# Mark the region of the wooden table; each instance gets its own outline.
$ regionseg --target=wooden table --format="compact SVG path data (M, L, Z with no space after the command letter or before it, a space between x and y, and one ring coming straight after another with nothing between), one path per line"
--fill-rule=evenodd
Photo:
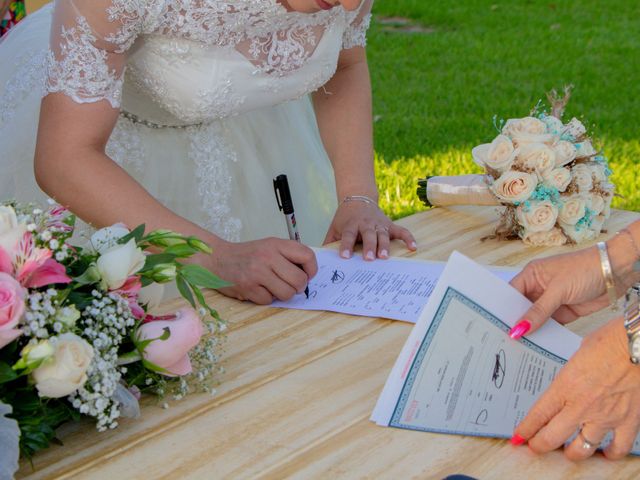
M418 432L378 427L368 419L389 372L410 331L411 324L386 320L329 313L282 310L241 303L212 293L210 298L231 325L224 361L226 368L216 395L193 395L164 409L148 399L141 419L124 421L117 430L98 435L89 423L70 426L61 432L65 447L56 446L34 458L35 471L23 463L19 477L36 478L172 479L309 478L442 478L449 474L462 473L484 479L528 478L545 479L616 479L640 477L640 457L611 462L599 454L580 465L566 460L560 451L538 457L525 447L514 448L507 441ZM419 239L417 258L445 260L454 248L483 263L520 267L532 258L573 249L568 247L550 249L525 247L521 242L479 241L491 231L497 217L493 208L460 207L452 209L434 209L401 220ZM612 233L639 217L636 213L616 211L607 225ZM583 335L605 320L606 314L579 322L570 328ZM401 256L411 255L397 244L392 253Z

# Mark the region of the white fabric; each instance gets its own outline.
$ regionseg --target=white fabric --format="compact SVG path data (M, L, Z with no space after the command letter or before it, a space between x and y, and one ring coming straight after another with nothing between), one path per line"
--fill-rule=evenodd
M245 240L274 235L286 238L286 224L276 205L271 179L281 173L288 174L304 243L321 244L336 204L332 169L321 142L308 94L326 83L335 72L340 49L364 45L372 0L365 0L358 11L348 12L341 7L312 14L290 12L276 0L57 0L54 4L29 16L0 41L0 198L15 197L22 201L42 198L33 179L32 166L40 98L50 92L61 92L80 104L107 100L113 108L120 108L122 113L108 144L107 155L123 166L157 198L174 211L230 240Z

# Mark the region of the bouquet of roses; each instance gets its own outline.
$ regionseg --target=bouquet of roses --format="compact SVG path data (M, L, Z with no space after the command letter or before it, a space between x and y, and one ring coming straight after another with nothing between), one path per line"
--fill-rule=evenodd
M501 204L506 207L496 231L496 236L503 238L520 237L526 243L532 245L561 245L568 242L578 243L593 239L600 234L604 223L610 214L610 207L614 194L614 187L609 180L611 172L603 154L595 149L583 123L575 118L565 124L560 118L570 95L568 89L561 99L553 92L549 95L554 108L551 114L537 108L527 117L509 120L496 126L500 134L490 143L477 146L472 151L474 161L484 169L487 174L456 177L436 177L419 181L418 194L427 205L476 204Z
M74 230L74 217L61 206L53 204L46 210L13 204L0 204L0 426L6 432L19 431L13 438L15 449L6 449L1 455L17 458L17 451L27 457L48 446L60 424L86 416L94 418L99 431L117 427L119 417L135 417L139 415L138 399L143 391L178 399L195 389L208 391L213 387L216 360L225 325L204 298L201 288L218 288L228 285L200 265L184 263L185 259L199 253L210 253L209 247L199 239L164 230L145 233L143 225L131 231L120 224L97 231L84 246L72 246L69 241ZM176 282L178 289L192 306L159 317L156 310L162 297L163 283Z

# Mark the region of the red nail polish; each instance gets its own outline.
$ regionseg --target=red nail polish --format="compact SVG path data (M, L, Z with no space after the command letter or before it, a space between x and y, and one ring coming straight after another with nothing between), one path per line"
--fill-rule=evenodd
M512 445L517 446L519 446L525 443L526 441L524 438L516 434L514 434L511 439L510 441Z
M509 335L511 338L516 340L520 338L526 334L531 328L531 323L527 320L523 320L519 322L510 330Z

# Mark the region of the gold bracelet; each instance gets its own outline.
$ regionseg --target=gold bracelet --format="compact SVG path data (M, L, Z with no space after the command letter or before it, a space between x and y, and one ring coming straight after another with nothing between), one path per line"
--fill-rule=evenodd
M371 198L365 195L347 195L349 196L345 196L341 203L341 204L346 203L357 201L363 202L374 206L379 208L378 203Z
M598 242L597 246L599 253L602 273L606 288L606 292L609 298L611 309L614 312L618 310L617 301L617 294L611 265L607 250L607 246L605 242Z

